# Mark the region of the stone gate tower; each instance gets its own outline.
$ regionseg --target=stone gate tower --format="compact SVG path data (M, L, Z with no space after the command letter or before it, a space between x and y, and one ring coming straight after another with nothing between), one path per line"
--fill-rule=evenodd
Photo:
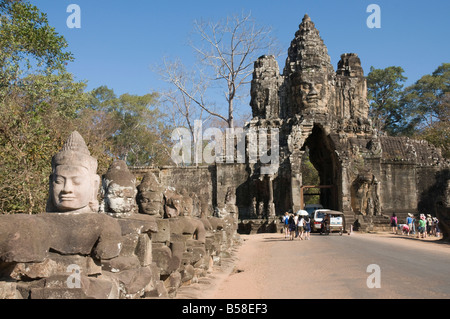
M261 174L261 164L248 164L248 179L238 193L246 195L237 198L237 203L240 208L241 218L256 217L256 211L265 210L265 216L279 215L289 210L295 211L303 207L301 190L302 186L301 158L307 146L310 153L310 159L320 175L321 194L320 199L324 207L345 212L348 224L358 220L360 224L369 228L378 222L383 222L394 212L401 217L409 213L417 213L421 208L436 213L435 203L424 203L425 194L429 188L436 184L436 176L449 167L449 163L442 156L440 150L424 141L417 141L402 137L390 137L375 129L369 116L366 79L358 55L354 53L343 53L335 71L331 64L327 49L310 17L305 15L289 48L285 66L282 75L274 56L261 56L255 63L251 91L252 119L245 128L265 129L270 133L276 129L279 133L280 161L277 171L269 175Z

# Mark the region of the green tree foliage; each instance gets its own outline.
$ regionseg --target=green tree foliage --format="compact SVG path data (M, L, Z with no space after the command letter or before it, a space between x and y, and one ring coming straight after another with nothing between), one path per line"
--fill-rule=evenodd
M411 122L414 126L414 137L422 138L441 148L444 156L450 157L450 142L449 138L450 132L450 63L443 63L431 74L425 75L412 85L405 89L404 96L401 102L403 108L408 109L412 118Z
M170 136L171 128L164 124L164 115L159 109L157 104L158 94L154 93L141 96L126 94L117 97L112 89L102 86L90 92L90 98L89 107L85 112L90 112L93 117L101 127L108 125L103 131L108 133L109 152L112 156L125 160L129 166L161 165L170 163L170 149L171 143Z
M392 135L396 135L400 133L405 126L405 120L404 113L399 102L402 96L403 83L407 78L402 75L404 71L401 67L392 66L385 69L376 69L372 66L367 77L368 97L370 104L370 114L379 130L385 131Z
M4 98L9 93L17 86L27 85L21 81L26 75L33 74L48 74L60 70L64 70L65 63L74 59L70 52L66 52L67 43L64 38L56 33L53 27L49 26L46 14L40 12L38 8L24 1L2 0L0 3L0 98Z
M303 185L310 185L308 186L316 185L320 185L320 178L318 172L314 166L311 162L309 156L309 150L307 147L302 157L301 165L302 179ZM320 203L320 195L311 195L313 194L317 194L321 191L317 188L308 188L304 190L304 198L305 204L313 204Z
M409 87L403 88L402 82L406 80L401 67L389 67L385 69L376 69L372 67L367 77L368 93L371 108L370 113L380 129L391 135L398 135L409 136L419 139L424 139L436 146L441 148L445 157L450 157L450 143L449 139L450 129L448 124L450 120L450 63L443 63L431 74L425 75Z
M73 118L75 115L73 111L83 104L84 94L84 83L74 83L70 75L65 73L61 75L40 76L29 76L24 80L28 84L22 89L17 87L7 95L0 104L0 150L0 211L7 212L35 213L44 211L48 188L48 179L51 169L51 156L56 153L74 126Z
M0 111L2 115L0 121L0 212L17 213L36 213L44 210L48 189L51 156L61 145L71 127L71 120L75 118L78 110L85 104L84 89L86 84L74 82L72 76L65 71L64 66L66 62L72 60L72 55L65 51L67 44L63 37L59 36L49 25L45 14L41 13L36 7L24 1L5 1L0 1Z
M86 83L74 81L73 76L65 70L65 65L73 59L72 53L66 51L67 43L48 23L46 15L25 0L0 0L0 111L1 115L0 120L0 213L25 213L30 214L43 212L48 195L49 176L51 172L51 157L60 150L63 143L73 130L78 130L84 138L92 154L99 162L99 174L104 173L113 159L118 157L126 160L131 165L167 164L169 160L170 135L169 128L162 124L164 116L159 110L155 102L156 94L137 96L125 94L117 98L113 91L105 87L101 87L89 93L85 93Z

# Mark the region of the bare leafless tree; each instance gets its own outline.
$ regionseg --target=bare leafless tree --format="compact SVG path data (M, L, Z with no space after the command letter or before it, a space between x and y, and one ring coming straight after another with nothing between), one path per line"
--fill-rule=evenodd
M179 59L170 62L164 57L162 66L159 70L161 77L166 81L174 85L172 88L161 93L160 102L165 106L165 112L169 118L169 120L174 127L187 127L193 137L194 131L194 120L208 121L211 117L212 107L210 107L210 113L205 112L199 105L211 105L204 100L207 87L205 77L197 76L198 72L192 71L187 71L185 67Z
M160 73L165 81L173 85L176 91L184 97L177 101L185 104L181 107L184 111L182 115L188 119L187 112L195 107L200 109L213 118L217 118L225 122L228 127L232 128L235 124L235 100L249 95L249 89L243 90L250 83L253 70L253 63L260 55L267 54L279 55L277 42L272 36L271 27L259 26L249 14L242 14L232 16L217 22L199 20L194 22L194 27L190 41L190 45L199 59L192 72L187 72L179 59L171 63L164 59L163 68ZM211 92L217 92L218 88L221 90L226 102L226 110L222 107L216 107L222 103L211 103L207 98ZM172 96L176 93L172 91Z

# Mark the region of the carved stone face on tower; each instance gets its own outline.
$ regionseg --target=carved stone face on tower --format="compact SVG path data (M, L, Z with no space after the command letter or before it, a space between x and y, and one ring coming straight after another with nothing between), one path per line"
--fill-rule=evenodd
M250 105L252 108L253 116L260 118L274 118L279 116L279 95L278 97L279 90L282 80L279 70L278 63L273 55L264 55L257 59L254 64L254 70L250 93L251 97Z
M263 117L265 114L265 109L268 99L268 97L267 90L262 89L261 90L259 86L257 90L255 90L251 91L251 104L254 116Z
M311 75L304 73L297 73L292 78L292 91L294 98L294 102L297 107L298 112L309 109L313 109L317 112L326 112L329 99L330 99L330 86L327 80L326 74L317 74Z
M97 167L97 160L91 156L81 135L75 131L68 138L60 152L55 155L52 159L52 173L50 177L49 198L47 205L47 212L97 212L98 208L97 193L98 193L100 178L96 173Z
M301 104L304 108L314 107L318 107L319 103L323 98L322 89L324 85L323 83L316 83L312 80L305 78L300 82L300 86Z
M330 99L333 95L333 81L334 71L325 45L309 16L305 15L294 38L288 51L288 55L284 72L287 82L289 108L293 114L298 114L306 110L310 110L317 113L328 113L328 106Z

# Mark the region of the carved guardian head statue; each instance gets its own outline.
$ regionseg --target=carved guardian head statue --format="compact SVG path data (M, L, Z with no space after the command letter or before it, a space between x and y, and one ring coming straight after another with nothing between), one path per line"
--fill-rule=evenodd
M91 156L83 138L77 131L74 131L65 143L59 153L53 156L52 161L52 172L50 177L49 194L46 211L51 212L73 213L98 212L98 202L97 197L100 181L100 177L96 174L97 168L97 160Z
M107 172L103 177L102 182L102 192L104 196L104 209L105 213L110 214L116 217L124 217L133 213L137 210L136 197L137 193L136 184L136 179L132 173L129 170L126 163L122 160L117 160L112 163Z

